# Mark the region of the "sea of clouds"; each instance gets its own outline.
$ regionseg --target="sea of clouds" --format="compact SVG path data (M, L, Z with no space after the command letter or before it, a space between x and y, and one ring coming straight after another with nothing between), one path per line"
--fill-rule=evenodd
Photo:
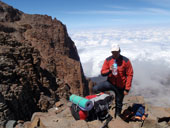
M87 77L95 77L99 75L104 61L107 57L111 55L111 45L114 43L118 43L121 48L121 54L129 58L133 66L134 71L134 75L131 92L132 95L140 95L144 97L146 102L150 103L157 106L162 106L169 107L170 105L170 45L170 28L157 28L151 27L149 28L129 28L119 29L121 28L105 29L83 30L71 31L69 34L72 40L74 41L78 51L83 68L84 72Z

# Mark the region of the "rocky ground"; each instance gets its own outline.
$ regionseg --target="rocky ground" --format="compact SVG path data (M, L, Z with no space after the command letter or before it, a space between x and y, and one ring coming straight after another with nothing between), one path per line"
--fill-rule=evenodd
M87 122L83 120L79 120L77 121L72 117L69 106L71 105L71 103L67 101L63 101L62 103L61 101L56 103L56 106L50 109L46 113L38 112L33 114L31 121L30 121L23 123L18 123L16 126L16 128L69 128L101 128L105 122L106 121L102 122L98 120L90 121L92 122ZM147 119L146 119L144 123L143 128L169 128L170 126L170 121L167 121L165 120L159 123L158 120L159 118L168 117L170 118L170 108L166 108L156 107L146 104L145 103L143 97L139 96L126 96L124 101L124 105L123 110L124 110L129 106L130 106L134 103L140 103L145 105L146 109L146 113L150 114L149 115ZM130 122L128 123L124 121L119 117L115 118L117 119L113 118L111 121L108 126L110 127L108 128L140 128L141 126L141 122ZM111 108L110 113L114 118L114 109L112 110Z

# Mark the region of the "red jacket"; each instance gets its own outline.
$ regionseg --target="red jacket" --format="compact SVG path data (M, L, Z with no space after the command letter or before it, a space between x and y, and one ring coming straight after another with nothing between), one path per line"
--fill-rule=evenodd
M120 54L119 58L116 59L116 62L118 66L118 72L117 76L112 75L112 73L109 69L111 65L112 66L115 60L112 56L108 57L104 62L103 67L102 65L101 75L104 76L108 76L108 81L112 83L112 84L117 86L119 88L124 89L128 91L130 90L133 76L133 69L131 63L129 59L121 55Z

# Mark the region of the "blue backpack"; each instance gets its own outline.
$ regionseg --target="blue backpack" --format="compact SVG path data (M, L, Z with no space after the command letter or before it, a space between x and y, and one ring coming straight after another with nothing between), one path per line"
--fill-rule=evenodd
M134 117L133 115L131 119L137 121L141 121L142 122L141 127L143 126L145 120L148 116L149 115L145 113L145 106L144 106L140 104L133 104L132 109Z
M142 122L141 127L142 127L145 120L148 116L149 115L145 113L145 106L144 106L141 104L133 104L132 107L130 106L126 109L124 111L121 116L122 119L127 122L132 121L141 121Z
M144 106L141 104L133 104L132 109L133 112L135 117L143 117L141 116L145 115L145 106Z

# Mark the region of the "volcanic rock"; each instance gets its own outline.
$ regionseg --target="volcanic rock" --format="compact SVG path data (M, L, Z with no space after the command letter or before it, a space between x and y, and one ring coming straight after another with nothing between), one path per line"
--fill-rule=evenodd
M53 20L50 16L44 15L32 15L26 14L0 1L0 126L5 126L5 124L11 125L11 122L14 122L18 120L22 120L26 121L31 119L33 113L39 111L47 112L51 108L54 106L56 101L68 99L71 93L82 95L88 95L88 82L85 77L83 71L77 51L76 47L74 43L69 36L65 25L55 18Z

